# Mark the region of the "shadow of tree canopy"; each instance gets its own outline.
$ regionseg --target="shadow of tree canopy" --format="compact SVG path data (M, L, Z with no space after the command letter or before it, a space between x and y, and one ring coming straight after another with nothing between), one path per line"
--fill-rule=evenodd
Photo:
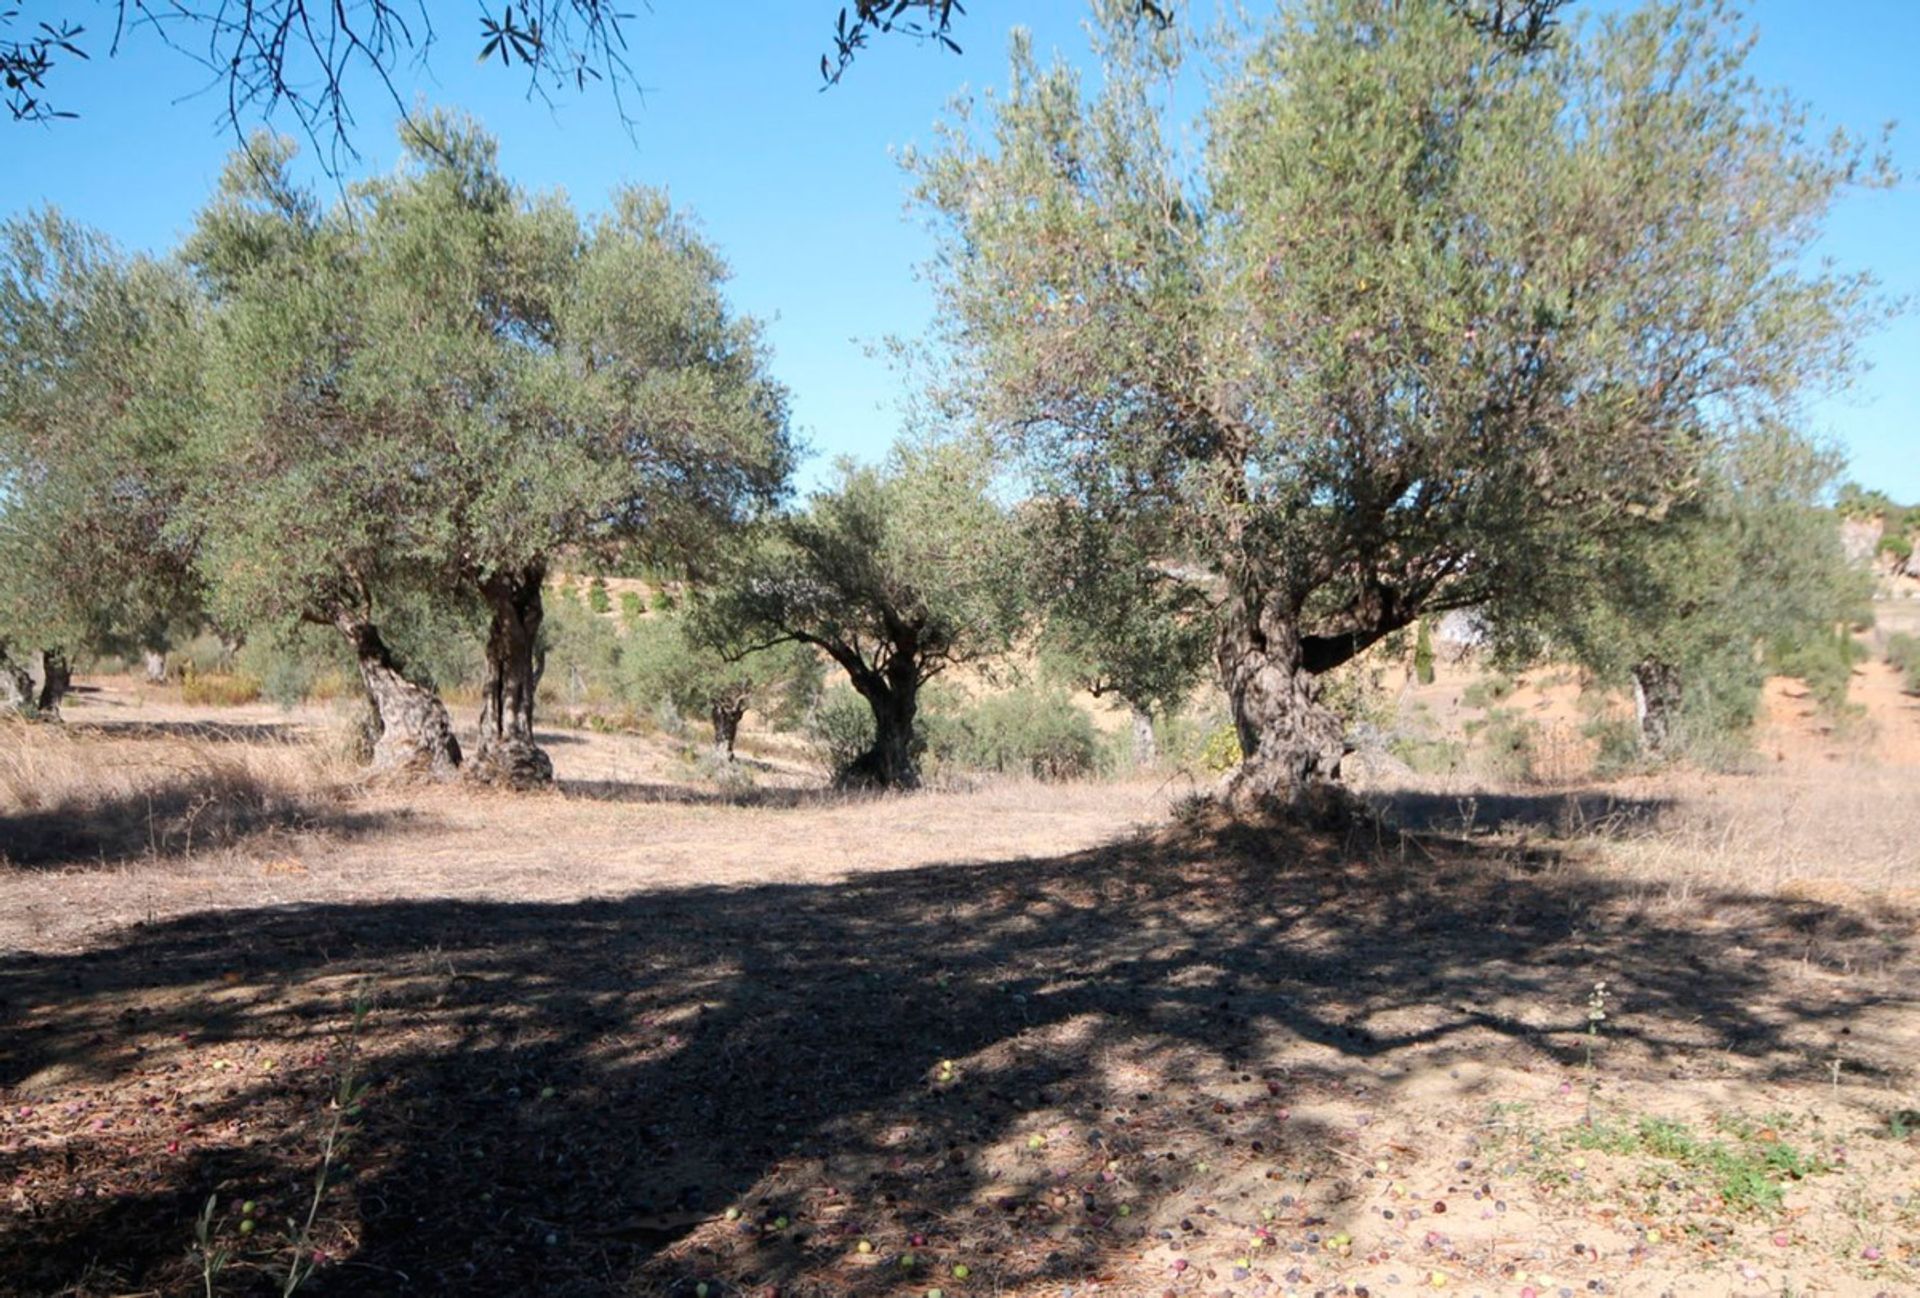
M0 1084L13 1089L0 1135L0 1184L14 1183L17 1209L0 1224L0 1290L15 1294L199 1290L184 1253L206 1197L259 1200L270 1223L304 1211L355 986L366 979L375 1001L359 1043L368 1085L342 1178L323 1215L330 1258L304 1290L316 1294L692 1293L696 1276L716 1279L715 1293L875 1295L906 1292L901 1252L948 1261L962 1239L977 1279L958 1293L1107 1275L1185 1191L1191 1166L1164 1159L1146 1115L1179 1094L1192 1124L1239 1133L1224 1156L1284 1170L1316 1160L1335 1134L1275 1109L1371 1079L1386 1061L1509 1057L1545 1066L1577 1059L1587 986L1603 976L1617 989L1618 1068L1669 1069L1705 1051L1741 1057L1760 1075L1799 1069L1807 1035L1844 1021L1877 994L1873 981L1816 994L1790 976L1823 943L1889 970L1911 961L1913 933L1823 906L1730 895L1711 899L1720 923L1640 905L1626 887L1562 858L1424 838L1363 844L1214 821L1057 858L902 870L816 884L701 887L566 904L416 900L207 914L131 931L91 952L0 959ZM238 1252L220 1293L271 1293L285 1235L274 1226Z

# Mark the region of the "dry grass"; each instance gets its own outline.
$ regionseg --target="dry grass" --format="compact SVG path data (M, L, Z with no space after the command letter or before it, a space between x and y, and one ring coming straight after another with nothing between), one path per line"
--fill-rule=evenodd
M743 794L692 783L675 743L581 732L549 736L563 787L548 795L365 789L320 745L326 714L238 710L210 729L168 701L84 696L67 731L35 726L0 736L0 997L1 1295L183 1292L192 1221L211 1193L235 1261L217 1288L227 1298L274 1291L288 1214L303 1211L356 992L370 981L375 1009L354 1044L370 1088L322 1215L315 1292L630 1294L914 1295L1207 1294L1398 1292L1442 1275L1451 1290L1718 1294L1820 1285L1837 1294L1913 1292L1920 1275L1920 1184L1914 1177L1920 927L1901 890L1916 883L1911 769L1868 761L1773 763L1757 777L1662 776L1594 790L1433 785L1376 792L1425 832L1303 836L1208 820L1165 826L1178 785L987 782L904 797L841 797L771 744ZM1580 1148L1586 994L1601 977L1614 989L1598 1073L1600 1111L1618 1125L1654 1116L1700 1133L1765 1130L1822 1161L1768 1210L1743 1209L1646 1154ZM267 1224L243 1241L233 1205L248 1198ZM134 814L160 793L173 818Z
M0 868L40 868L191 856L221 849L268 831L317 827L327 821L351 791L354 773L344 747L315 735L248 726L153 724L96 729L15 722L0 724Z

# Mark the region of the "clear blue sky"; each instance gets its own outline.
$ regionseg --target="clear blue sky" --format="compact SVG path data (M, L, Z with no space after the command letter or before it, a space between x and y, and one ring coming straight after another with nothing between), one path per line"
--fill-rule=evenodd
M964 56L885 39L860 56L841 85L822 94L817 72L836 0L763 0L724 7L705 0L652 0L629 23L635 71L647 90L630 140L602 91L529 104L518 76L476 66L477 6L436 3L440 38L426 67L407 66L398 80L404 96L468 109L498 135L507 171L532 189L561 188L588 209L625 180L662 185L693 212L733 265L735 304L769 321L778 374L793 388L796 423L822 455L878 456L894 436L898 379L865 345L888 335L919 335L930 316L930 296L915 274L931 243L904 205L904 185L892 150L927 137L945 102L962 87L1002 81L1006 31L1017 21L1034 28L1036 47L1082 53L1077 0L972 0L957 32ZM9 212L48 201L135 249L164 250L188 228L233 140L217 126L221 96L198 93L205 75L179 56L136 34L116 60L104 57L111 5L45 6L97 27L93 62L61 67L55 90L83 118L36 128L0 123L1 204ZM1891 291L1920 297L1920 4L1912 0L1756 0L1748 9L1760 33L1755 69L1764 80L1787 86L1826 120L1865 131L1897 118L1896 154L1910 178L1897 191L1852 195L1835 215L1826 250L1843 265L1872 269ZM1854 476L1905 501L1920 501L1920 317L1911 312L1866 344L1873 369L1850 396L1817 405L1813 423L1848 448ZM374 85L359 88L361 171L393 164L392 110ZM1213 13L1212 0L1185 0L1182 11Z

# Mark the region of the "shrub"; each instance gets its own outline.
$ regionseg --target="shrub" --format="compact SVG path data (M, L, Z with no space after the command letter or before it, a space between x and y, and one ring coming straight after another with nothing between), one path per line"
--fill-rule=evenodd
M1885 660L1903 674L1907 692L1920 693L1920 638L1908 633L1895 633L1889 637L1885 649Z
M823 691L805 726L807 738L825 766L836 778L873 744L875 730L871 711L866 701L850 688L842 686Z
M1645 764L1638 726L1633 718L1601 712L1592 717L1582 729L1582 733L1597 746L1592 769L1596 775L1604 777L1625 774L1638 769Z
M1815 700L1830 716L1845 716L1847 711L1846 697L1854 666L1866 656L1866 651L1844 628L1794 641L1777 641L1769 646L1768 663L1778 673L1802 680Z
M238 706L257 702L262 696L262 682L256 677L240 673L202 672L189 670L183 674L181 684L182 702L196 706Z
M1496 674L1473 682L1462 692L1461 702L1468 707L1484 709L1497 705L1512 695L1516 687L1516 682L1503 674Z
M1420 775L1448 775L1457 773L1465 766L1467 753L1466 746L1458 741L1441 738L1402 735L1392 740L1388 747L1389 753Z
M588 587L588 607L594 614L603 616L609 613L612 607L609 591L604 577L595 576Z
M1239 740L1237 729L1231 724L1223 724L1212 730L1207 736L1200 750L1199 761L1201 768L1210 774L1222 775L1240 765L1244 756Z
M1509 709L1494 708L1483 721L1469 724L1468 731L1480 740L1475 762L1481 774L1489 778L1514 783L1525 783L1534 779L1539 733L1538 723Z
M624 625L631 626L643 616L646 610L644 601L636 591L625 590L620 593L620 618Z
M970 769L1025 773L1047 781L1080 778L1096 772L1100 745L1090 718L1063 691L1023 688L983 698L953 717L935 718L927 733L929 751L938 763Z

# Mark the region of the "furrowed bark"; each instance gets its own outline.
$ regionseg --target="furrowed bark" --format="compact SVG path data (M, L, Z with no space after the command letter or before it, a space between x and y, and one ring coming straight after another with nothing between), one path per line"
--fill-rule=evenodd
M31 673L35 689L34 705L37 712L42 718L58 721L61 715L61 703L71 687L71 668L65 653L58 648L40 650L36 657L37 669Z
M361 617L341 616L335 623L352 648L375 716L377 731L373 742L372 769L381 774L410 775L444 779L456 774L463 758L446 708L435 692L409 679L397 655L386 645L375 625Z
M491 611L478 746L468 770L473 779L519 788L549 784L554 777L550 758L535 742L533 724L536 693L542 669L538 640L543 617L542 588L544 565L532 564L488 574L479 585Z
M1641 747L1648 755L1661 756L1668 751L1672 738L1672 725L1681 703L1682 679L1679 668L1649 656L1632 668L1635 704Z
M840 775L837 782L844 787L869 787L912 790L920 785L915 724L919 676L910 653L896 656L886 671L857 674L853 680L854 687L868 703L875 723L875 742Z
M1153 767L1159 760L1151 710L1138 705L1130 705L1132 757L1135 768L1146 769Z
M1347 747L1342 720L1320 702L1317 679L1304 662L1298 619L1263 596L1244 596L1229 611L1218 645L1218 663L1244 758L1226 787L1226 802L1237 810L1303 812L1315 816L1340 800L1338 781Z
M734 696L715 698L711 703L709 711L714 733L714 745L716 756L727 764L735 761L735 747L739 729L747 707L747 700Z

